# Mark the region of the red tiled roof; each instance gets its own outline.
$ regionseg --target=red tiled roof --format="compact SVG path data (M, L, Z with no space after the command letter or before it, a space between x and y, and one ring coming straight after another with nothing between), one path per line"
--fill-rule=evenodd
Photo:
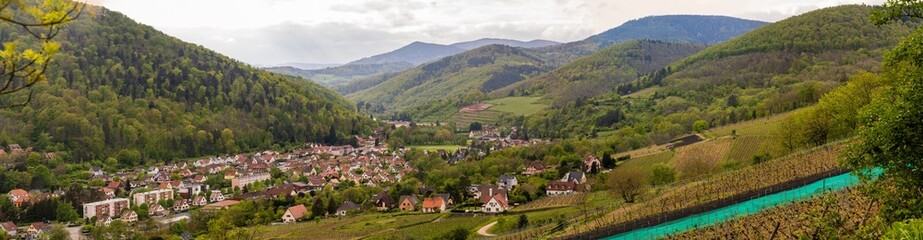
M445 201L440 197L435 197L431 198L425 198L423 202L423 208L441 208L445 203Z
M288 208L288 211L291 212L293 217L297 219L303 217L307 212L307 211L306 207L302 204L294 206Z

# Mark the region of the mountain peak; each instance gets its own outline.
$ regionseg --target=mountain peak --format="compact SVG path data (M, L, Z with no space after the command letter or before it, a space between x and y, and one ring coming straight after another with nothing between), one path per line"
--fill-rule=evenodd
M703 44L714 44L728 40L736 36L767 24L766 22L724 16L706 15L662 15L658 16L650 16L631 20L617 27L591 37L586 40L601 43L605 46L632 39L648 39L675 42L685 42Z

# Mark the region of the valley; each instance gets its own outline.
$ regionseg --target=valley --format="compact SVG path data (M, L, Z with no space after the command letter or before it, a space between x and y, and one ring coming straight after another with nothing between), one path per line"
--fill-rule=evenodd
M528 40L496 37L491 32L516 32L467 26L436 33L432 31L473 10L455 5L461 16L443 16L429 26L411 24L432 14L390 13L377 20L369 9L438 9L442 3L416 6L340 5L311 9L328 19L360 13L349 21L383 23L357 28L348 21L337 22L338 31L310 32L343 41L343 33L353 33L365 43L402 47L342 64L321 64L312 57L295 60L279 55L276 64L252 64L179 37L145 24L149 17L98 6L68 0L0 1L0 64L0 239L591 239L849 239L856 238L913 239L921 235L921 136L923 60L919 1L885 1L882 5L848 4L822 7L770 22L715 15L654 15L625 20L618 26L570 41ZM295 44L292 51L323 43L316 39ZM355 49L311 50L319 56ZM486 12L504 3L473 9ZM252 51L270 51L257 43ZM254 11L268 5L253 3Z

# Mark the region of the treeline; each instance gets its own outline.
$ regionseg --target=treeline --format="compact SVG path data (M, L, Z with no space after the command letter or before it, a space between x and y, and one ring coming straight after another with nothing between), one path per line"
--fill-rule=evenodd
M138 24L121 14L94 7L95 15L88 15L68 25L57 40L62 44L62 52L56 56L48 73L48 84L37 87L31 104L24 108L0 111L0 144L16 143L46 151L68 151L74 161L86 161L114 156L120 151L137 151L143 159L167 160L177 158L258 150L268 148L275 144L298 144L306 142L348 143L354 134L370 132L371 120L354 113L352 105L336 94L317 85L261 71L196 45L185 43L149 27ZM0 29L4 39L28 39L19 27L3 24Z

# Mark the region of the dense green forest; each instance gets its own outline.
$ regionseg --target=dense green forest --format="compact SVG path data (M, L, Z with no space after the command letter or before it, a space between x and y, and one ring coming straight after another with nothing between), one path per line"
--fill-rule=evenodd
M141 25L119 13L91 6L91 13L69 24L56 39L63 46L49 68L47 83L36 87L33 102L26 107L0 111L0 145L16 143L43 151L67 152L73 161L101 159L121 153L127 153L146 160L167 160L175 158L240 152L268 148L275 144L297 144L309 142L347 143L352 139L349 135L369 131L372 121L353 112L353 105L335 93L316 84L259 70L196 45L185 43L147 26ZM33 41L18 27L2 23L0 27L0 39L19 39L26 43Z
M618 86L609 94L594 98L576 100L528 118L507 118L509 124L523 124L532 137L594 137L597 132L617 130L614 134L619 138L648 143L661 143L678 135L691 132L695 121L704 121L712 127L775 114L814 104L826 93L848 80L850 76L859 71L877 72L884 52L910 33L912 27L907 24L897 24L881 27L874 26L867 17L872 10L869 6L849 5L818 10L765 26L724 43L713 46L677 63Z

